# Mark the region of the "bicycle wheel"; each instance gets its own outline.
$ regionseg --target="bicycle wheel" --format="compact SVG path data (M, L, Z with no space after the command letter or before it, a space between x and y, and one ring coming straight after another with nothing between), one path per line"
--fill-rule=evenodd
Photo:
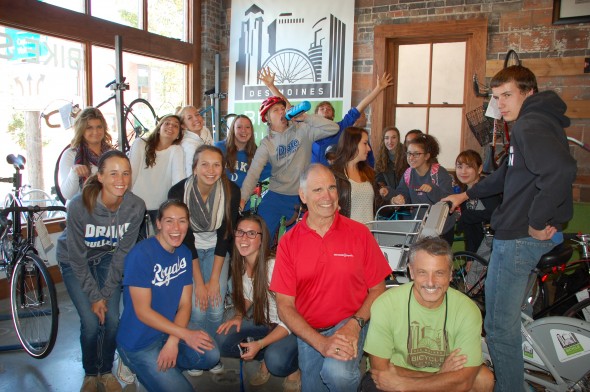
M454 252L453 259L453 272L451 286L452 287L462 292L471 298L483 312L485 308L485 281L487 273L488 261L475 253L466 251Z
M59 169L61 160L65 152L69 149L70 149L70 144L68 144L61 152L59 155L55 165L54 172L54 183L56 194L59 200L65 205L66 201L66 200L61 191L61 185L59 179Z
M504 62L503 68L507 68L507 67L516 65L520 66L521 62L517 53L517 52L511 49L507 53L505 57Z
M237 116L236 114L231 113L222 117L220 124L219 140L224 140L226 139L231 127Z
M549 293L547 283L537 279L536 283L533 287L531 292L528 298L528 302L532 305L533 309L533 315L535 315L542 310L549 306Z
M125 152L129 151L130 146L134 139L142 136L154 128L157 124L158 119L155 111L149 102L141 97L132 101L125 110L125 134L123 150Z
M587 298L573 306L565 312L564 316L568 317L572 317L590 322L590 298Z
M35 253L29 252L18 262L13 272L11 283L11 308L14 326L19 340L25 350L32 356L36 358L43 358L49 355L56 341L58 325L58 307L55 286L43 261Z

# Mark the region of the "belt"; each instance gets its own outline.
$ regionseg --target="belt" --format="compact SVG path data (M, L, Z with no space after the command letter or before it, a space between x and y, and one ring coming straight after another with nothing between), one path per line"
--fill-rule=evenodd
M322 328L317 328L315 329L316 331L322 333L320 332L325 332L335 327L335 325L331 326Z

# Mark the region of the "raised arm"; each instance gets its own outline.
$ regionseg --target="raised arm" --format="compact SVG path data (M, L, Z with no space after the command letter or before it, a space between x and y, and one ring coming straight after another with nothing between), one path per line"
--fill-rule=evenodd
M374 99L384 90L388 87L393 85L393 79L390 73L384 73L381 77L377 76L377 83L376 85L369 95L368 95L363 99L361 101L356 107L361 114L367 106L371 104Z
M289 101L277 88L274 83L275 79L275 73L272 72L268 66L267 68L263 68L259 71L258 75L258 79L264 83L266 87L270 90L273 95L279 97L285 101L287 105L287 110L291 105Z

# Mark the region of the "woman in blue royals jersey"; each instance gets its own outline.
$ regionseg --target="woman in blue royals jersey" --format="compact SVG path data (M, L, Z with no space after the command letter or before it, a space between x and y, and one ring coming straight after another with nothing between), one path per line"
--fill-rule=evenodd
M192 304L192 256L188 248L182 244L189 226L189 209L183 202L176 200L168 200L160 206L156 220L158 234L137 244L126 257L123 285L124 309L117 338L118 350L124 363L135 373L140 383L149 391L193 391L192 384L182 375L182 370L195 369L209 369L219 362L219 352L213 339L203 330L191 330L187 328L191 314Z

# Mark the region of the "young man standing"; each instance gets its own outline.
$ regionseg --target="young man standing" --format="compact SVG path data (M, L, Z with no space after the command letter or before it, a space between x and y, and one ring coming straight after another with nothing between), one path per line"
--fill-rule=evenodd
M565 115L566 105L554 91L538 92L536 77L529 69L521 66L512 66L499 71L491 81L493 96L505 121L513 122L511 133L511 144L508 158L499 169L464 193L442 199L452 201L454 208L468 199L480 198L503 192L503 200L492 216L491 224L496 233L486 283L486 315L484 325L496 378L495 391L515 391L518 386L524 385L523 362L520 328L520 313L529 274L536 265L541 256L563 241L561 230L573 215L572 185L576 174L576 162L570 154L564 127L570 126L570 120Z

